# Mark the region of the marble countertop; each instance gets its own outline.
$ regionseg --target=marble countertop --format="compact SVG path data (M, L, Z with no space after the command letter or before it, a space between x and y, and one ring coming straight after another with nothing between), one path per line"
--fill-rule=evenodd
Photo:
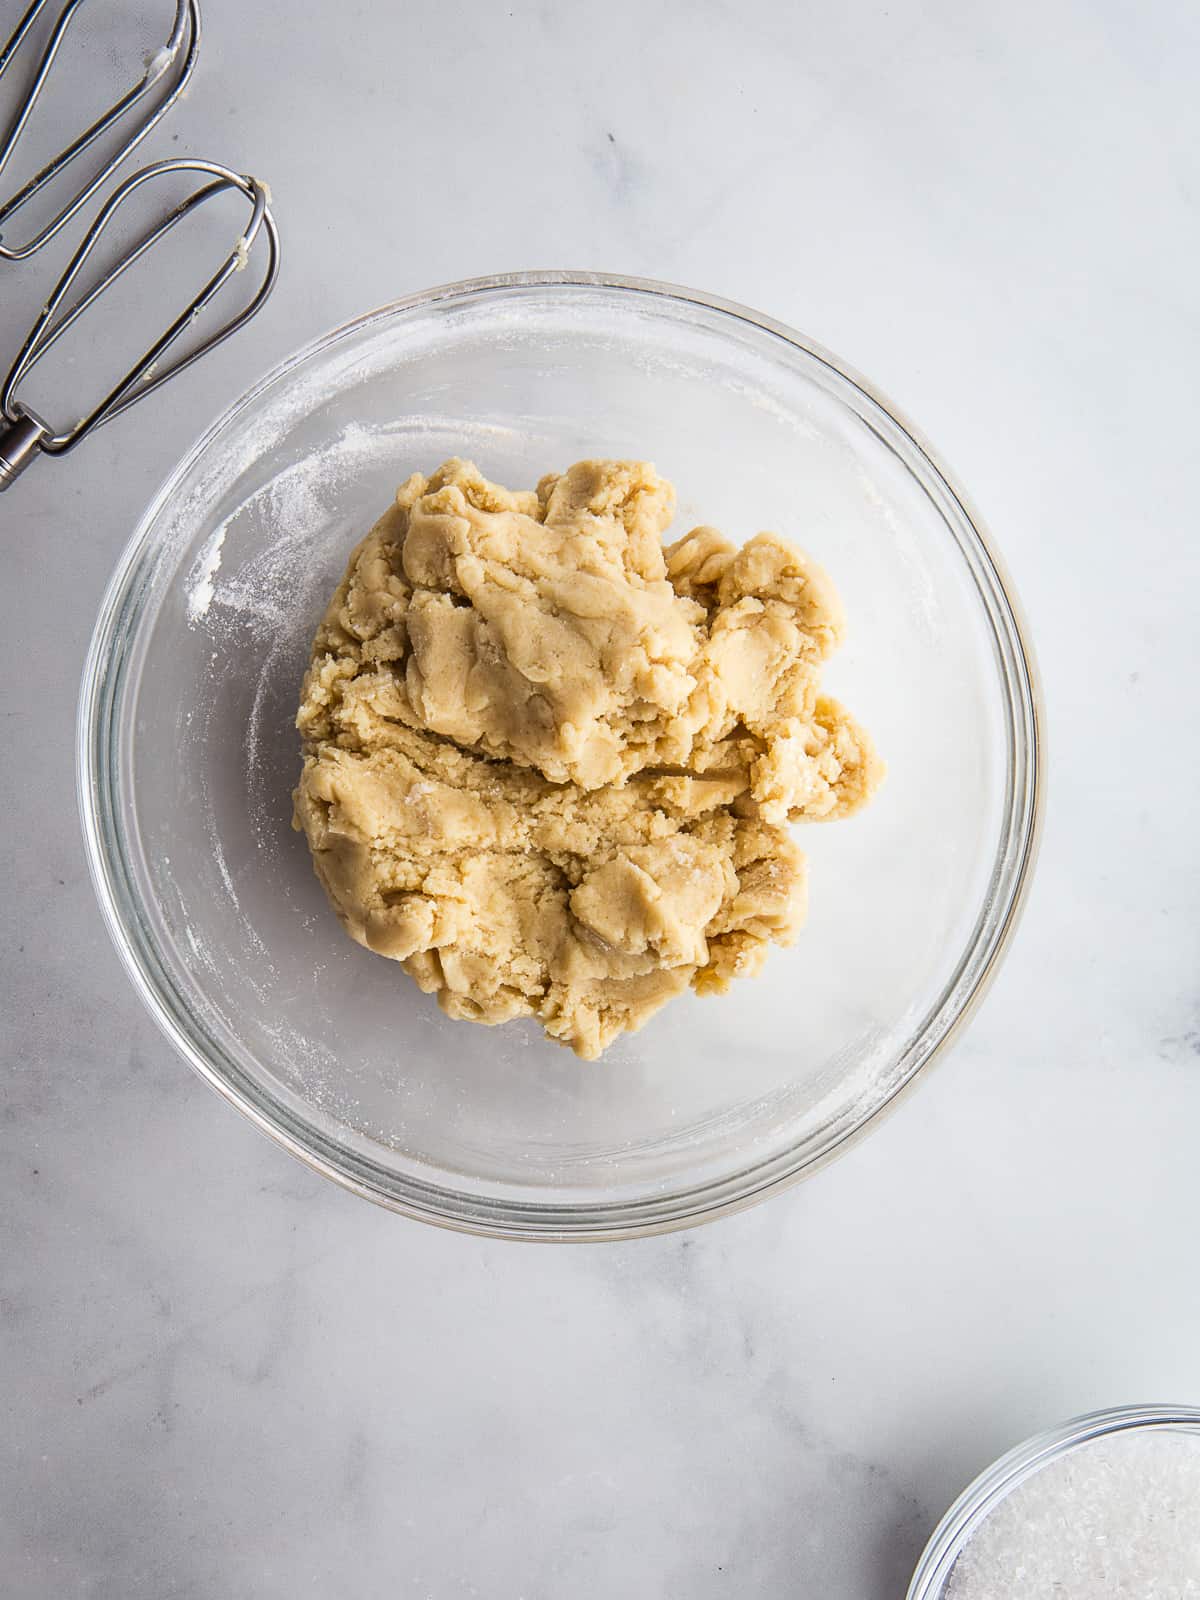
M15 1600L282 1600L299 1594L528 1600L743 1596L897 1600L933 1523L970 1476L1022 1436L1083 1409L1144 1399L1199 1403L1200 854L1196 824L1197 385L1200 234L1200 23L1186 0L880 5L659 0L603 5L206 0L206 45L194 87L145 155L200 153L270 178L288 250L277 298L255 326L168 392L0 500L4 748L3 1100L0 1109L0 1588ZM139 512L171 463L226 401L290 349L364 308L441 280L536 265L603 268L673 279L744 301L801 328L876 380L937 443L988 518L1029 614L1047 689L1051 782L1044 851L1024 923L991 997L946 1064L866 1141L808 1185L695 1233L594 1249L521 1247L443 1234L381 1212L309 1174L209 1093L169 1051L126 984L92 901L74 807L72 726L79 673L101 587ZM0 349L12 349L63 252L2 274Z

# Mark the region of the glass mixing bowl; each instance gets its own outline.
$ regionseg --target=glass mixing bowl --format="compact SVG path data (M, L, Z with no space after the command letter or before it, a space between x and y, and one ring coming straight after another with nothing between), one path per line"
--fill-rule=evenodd
M972 510L923 442L868 385L803 337L746 309L668 285L592 275L531 273L473 281L407 298L339 329L279 367L215 424L168 478L122 556L103 601L83 680L78 751L82 820L101 909L139 994L173 1043L206 1079L286 1148L353 1190L415 1217L494 1235L564 1239L626 1236L693 1224L762 1197L824 1163L908 1087L971 1010L1010 935L1033 859L1039 816L1038 700L1031 658L1011 596ZM406 476L455 454L473 458L489 476L518 487L584 456L649 457L680 491L677 530L704 520L739 538L766 527L791 537L829 569L845 600L852 632L825 679L874 733L891 774L862 816L800 835L810 860L810 918L798 944L720 1000L686 996L587 1066L522 1022L491 1029L447 1020L394 964L351 943L328 907L290 816L299 758L293 718L311 636L352 547Z

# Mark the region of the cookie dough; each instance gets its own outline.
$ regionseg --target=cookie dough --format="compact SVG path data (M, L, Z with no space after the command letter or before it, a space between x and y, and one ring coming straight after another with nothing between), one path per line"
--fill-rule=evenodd
M821 665L842 637L843 611L828 578L789 543L763 532L738 548L705 526L664 547L674 489L645 462L583 461L526 493L505 490L456 458L427 478L414 474L354 554L315 637L298 717L305 758L294 805L319 877L349 935L395 961L452 1016L489 1024L534 1015L550 1036L590 1060L688 986L711 994L760 969L770 944L791 945L805 917L805 863L787 824L844 816L868 800L883 772L868 735L819 688Z

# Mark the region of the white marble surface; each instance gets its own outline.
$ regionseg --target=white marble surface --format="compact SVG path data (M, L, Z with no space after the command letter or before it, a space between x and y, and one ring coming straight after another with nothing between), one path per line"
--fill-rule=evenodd
M1017 1438L1080 1409L1146 1398L1200 1402L1198 890L1196 680L1200 194L1200 24L1191 0L854 3L381 4L206 0L207 45L194 90L147 153L203 152L270 178L288 249L278 297L256 326L149 409L26 480L1 502L4 879L0 1245L0 1589L15 1600L277 1600L292 1596L765 1597L895 1600L934 1521L969 1476ZM936 441L988 517L1029 610L1047 685L1052 783L1041 871L1015 948L984 1009L947 1064L858 1149L806 1187L697 1233L605 1248L524 1248L445 1235L385 1214L307 1174L193 1080L142 1014L102 931L85 873L72 792L72 717L85 644L105 577L148 495L201 425L269 363L341 318L423 285L488 271L551 264L673 277L745 301L802 327L878 381ZM53 263L3 272L0 348L11 347Z

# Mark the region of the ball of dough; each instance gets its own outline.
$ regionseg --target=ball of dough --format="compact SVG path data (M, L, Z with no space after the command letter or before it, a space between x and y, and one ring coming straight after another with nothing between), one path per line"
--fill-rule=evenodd
M787 828L794 820L841 817L867 801L883 774L869 738L841 706L819 693L820 668L842 636L842 610L828 578L785 540L761 533L738 549L706 526L665 547L675 492L646 462L584 461L522 493L489 483L470 462L449 460L429 479L415 474L355 552L317 633L297 715L305 752L294 817L307 836L317 873L350 936L396 962L452 1016L488 1024L533 1015L549 1035L590 1060L688 986L709 994L759 970L771 943L793 943L805 915L805 863Z

